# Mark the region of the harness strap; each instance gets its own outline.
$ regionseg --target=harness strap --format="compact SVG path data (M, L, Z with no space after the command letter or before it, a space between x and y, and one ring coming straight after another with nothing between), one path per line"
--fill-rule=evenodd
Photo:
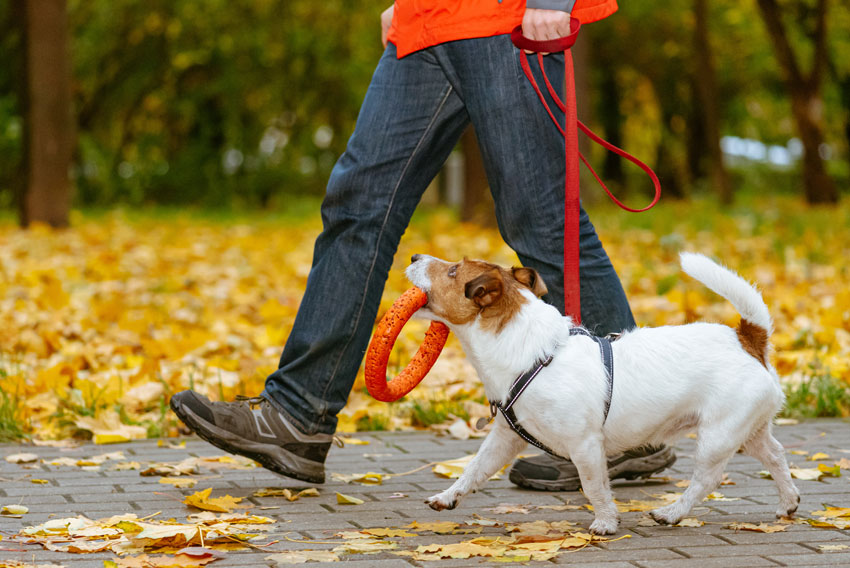
M537 361L534 367L517 377L511 386L505 402L490 402L491 416L495 416L496 412L500 412L512 430L528 443L554 456L559 455L537 439L518 423L513 407L519 396L523 393L534 378L554 359L551 354L546 359ZM613 352L610 339L594 336L584 328L574 327L570 329L570 335L582 335L593 339L599 347L602 360L606 370L608 391L605 401L603 423L607 420L613 392L613 377L614 369Z

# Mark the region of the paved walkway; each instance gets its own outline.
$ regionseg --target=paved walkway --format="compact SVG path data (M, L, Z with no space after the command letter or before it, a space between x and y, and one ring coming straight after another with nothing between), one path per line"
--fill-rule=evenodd
M19 562L62 565L69 568L102 567L104 560L116 559L115 553L76 554L53 552L11 539L21 528L76 515L97 519L130 512L142 517L158 512L157 518L184 522L191 509L181 502L182 497L211 486L215 497L226 494L245 498L254 513L278 520L265 543L278 540L266 548L229 552L212 567L276 565L265 557L282 550L331 549L341 540L336 533L374 527L400 528L413 522L452 521L462 524L477 515L500 522L500 526L485 526L480 535L506 535L504 523L569 520L585 531L593 516L586 508L560 510L538 506L585 505L581 492L547 493L520 490L504 479L491 481L481 492L467 497L456 510L437 513L423 504L423 500L452 483L426 467L417 472L385 480L378 486L330 480L319 488L320 495L290 502L281 497L252 497L253 492L266 487L303 488L304 484L283 479L261 469L204 471L194 489L178 489L159 483L159 477L142 477L137 470L116 471L111 460L92 472L70 465L52 466L40 461L28 465L8 463L3 457L28 451L48 460L59 457L84 458L121 450L127 461L174 463L191 456L219 456L222 452L197 439L189 439L184 448L171 449L150 441L104 446L85 445L74 449L0 445L0 506L22 504L30 509L22 518L0 517L0 564ZM623 512L620 535L632 536L613 542L599 542L533 565L561 563L618 568L777 566L850 566L850 532L795 523L772 534L731 530L728 525L734 522L775 524L776 497L772 481L758 475L763 466L739 453L726 469L733 484L718 488L727 500L707 501L692 514L706 524L698 527L648 526L644 512ZM371 443L332 449L327 465L327 473L404 473L429 463L460 457L476 450L481 440L460 441L423 432L377 433L355 435ZM790 461L804 469L850 457L850 429L847 422L830 419L777 427L777 436L788 449ZM617 500L652 500L651 494L683 491L675 483L690 476L694 440L686 439L677 445L678 463L664 474L671 480L614 483ZM804 518L827 505L850 507L849 469L840 477L826 477L819 481L796 481L802 493L800 512ZM342 554L342 560L362 567L473 566L488 562L486 558L450 559L428 562L383 551L376 554ZM446 544L470 539L469 535L423 533L413 537L393 538L403 549L414 550L417 545ZM364 500L361 505L338 505L336 491ZM790 452L828 453L831 458L817 463ZM505 503L524 506L525 513L486 510Z

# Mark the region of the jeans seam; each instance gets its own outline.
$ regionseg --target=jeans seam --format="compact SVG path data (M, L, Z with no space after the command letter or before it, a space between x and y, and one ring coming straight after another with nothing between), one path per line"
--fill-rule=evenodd
M353 322L348 340L342 349L330 377L335 377L345 353L353 339L354 333L360 321L366 301L366 292L377 262L380 246L395 200L396 195L401 184L412 161L418 152L453 90L450 83L446 92L428 124L424 130L420 139L407 160L392 191L385 215L375 243L375 248L371 264L365 280L361 302L356 317ZM333 382L332 380L328 380L321 394L324 400L327 396L327 392ZM327 414L326 410L319 418L320 422Z

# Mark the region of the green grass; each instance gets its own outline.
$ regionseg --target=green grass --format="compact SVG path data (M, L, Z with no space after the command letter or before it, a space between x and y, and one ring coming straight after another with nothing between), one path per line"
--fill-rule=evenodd
M790 385L786 387L786 405L783 411L783 416L799 418L833 417L846 416L850 411L850 386L828 373L813 376L796 385Z
M370 414L359 419L356 424L357 431L385 431L390 429L390 422L389 417L383 414Z
M15 392L10 394L0 390L0 443L19 441L27 437L23 428L22 422L20 418L19 405L20 400Z
M462 402L453 400L434 400L420 401L416 400L410 409L412 425L418 427L427 427L433 424L438 424L444 422L452 415L465 420L469 420L469 416Z

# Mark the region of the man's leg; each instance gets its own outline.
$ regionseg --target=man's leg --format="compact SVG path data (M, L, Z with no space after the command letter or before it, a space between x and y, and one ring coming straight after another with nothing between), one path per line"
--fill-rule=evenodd
M521 70L518 51L512 45L508 36L467 40L475 45L448 44L456 76L452 78L465 101L476 132L495 201L500 230L507 243L516 251L523 264L535 268L547 284L549 293L543 298L563 311L563 240L565 164L563 139ZM632 328L635 323L620 281L586 213L582 209L580 219L580 262L582 323L595 334L602 335ZM545 455L517 461L511 472L511 480L525 487L565 490L579 488L578 473L571 462ZM609 472L614 478L651 474L671 464L675 459L668 447L636 450L610 458ZM544 56L545 71L553 85L564 85L563 54ZM535 55L528 59L539 85L545 85ZM548 104L562 124L564 117L550 99Z
M324 480L323 462L337 423L336 415L345 404L369 340L387 275L400 239L425 188L436 175L469 121L461 100L430 50L421 51L399 60L391 43L376 69L347 149L332 171L322 209L323 231L316 241L312 267L303 299L277 369L268 379L262 397L245 403L212 403L189 390L172 397L172 407L184 421L207 440L231 452L245 454L278 473L317 482Z

